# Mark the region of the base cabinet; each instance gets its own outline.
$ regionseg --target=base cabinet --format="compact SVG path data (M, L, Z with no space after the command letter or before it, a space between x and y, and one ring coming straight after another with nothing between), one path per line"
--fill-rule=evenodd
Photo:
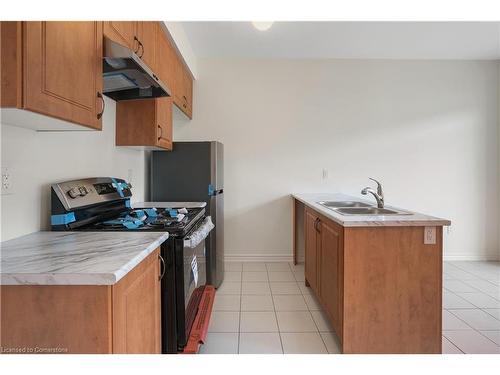
M314 211L306 210L305 215L305 228L304 232L305 236L305 273L306 285L312 288L317 294L319 290L318 285L318 246L319 242L317 226L319 220L318 216Z
M343 280L342 276L343 266L342 268L343 242L343 228L328 220L320 219L318 226L319 230L320 244L318 273L319 277L319 295L325 310L331 321L333 327L339 337L342 337L342 312L341 308L342 300L342 284Z
M424 226L414 226L344 227L306 206L304 215L305 269L306 285L310 286L319 301L340 341L343 353L367 354L372 353L391 353L424 354L441 353L442 325L442 227L436 227L436 243L424 244Z
M3 353L85 353L89 354L108 353L161 353L161 334L160 273L159 248L146 258L115 285L20 285L0 287L1 310L0 333L0 345Z
M307 208L305 212L305 276L306 282L313 290L320 301L324 310L328 316L337 335L342 341L342 311L341 307L342 303L342 250L343 228L322 216L314 211Z

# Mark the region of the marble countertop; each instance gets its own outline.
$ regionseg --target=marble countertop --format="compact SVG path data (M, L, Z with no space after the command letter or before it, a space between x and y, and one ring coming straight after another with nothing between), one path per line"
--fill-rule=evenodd
M152 207L161 208L201 208L206 207L206 202L138 202L136 203L132 203L132 208L154 208Z
M0 280L2 285L111 285L116 283L165 241L168 237L168 232L48 232L42 231L6 241L1 243L0 258Z
M386 205L385 208L391 208L409 213L409 215L344 215L318 204L319 201L357 201L367 203L376 206L374 202L338 193L310 193L300 194L292 194L292 197L341 225L345 227L387 226L447 226L451 225L451 221L415 212L402 208Z

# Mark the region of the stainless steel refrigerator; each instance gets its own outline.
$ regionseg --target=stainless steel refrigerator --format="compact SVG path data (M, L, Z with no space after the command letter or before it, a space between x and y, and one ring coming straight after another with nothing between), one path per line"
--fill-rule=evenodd
M215 141L208 141L204 142L173 142L173 151L152 151L151 156L150 181L150 190L149 201L156 201L170 202L174 201L185 202L194 201L207 203L206 209L207 215L211 216L215 226L206 242L207 276L207 283L219 287L223 280L224 274L224 222L223 167L223 144Z

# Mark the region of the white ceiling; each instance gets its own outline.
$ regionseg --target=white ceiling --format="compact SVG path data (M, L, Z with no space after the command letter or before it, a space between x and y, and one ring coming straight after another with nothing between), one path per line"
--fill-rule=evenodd
M500 22L277 22L267 31L257 31L250 22L181 22L196 56L202 58L282 58L293 59L316 58L410 59L500 59Z

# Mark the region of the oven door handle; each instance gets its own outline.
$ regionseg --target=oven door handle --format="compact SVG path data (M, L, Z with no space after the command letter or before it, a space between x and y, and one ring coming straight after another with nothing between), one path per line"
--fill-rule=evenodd
M160 254L158 255L160 262L161 260L162 270L161 274L160 274L158 279L160 280L158 281L162 280L163 277L166 271L166 266L165 261L161 255Z
M211 220L211 216L207 216L203 221L201 225L187 237L184 240L184 247L190 248L194 248L200 244L204 240L207 238L210 232L215 226Z

